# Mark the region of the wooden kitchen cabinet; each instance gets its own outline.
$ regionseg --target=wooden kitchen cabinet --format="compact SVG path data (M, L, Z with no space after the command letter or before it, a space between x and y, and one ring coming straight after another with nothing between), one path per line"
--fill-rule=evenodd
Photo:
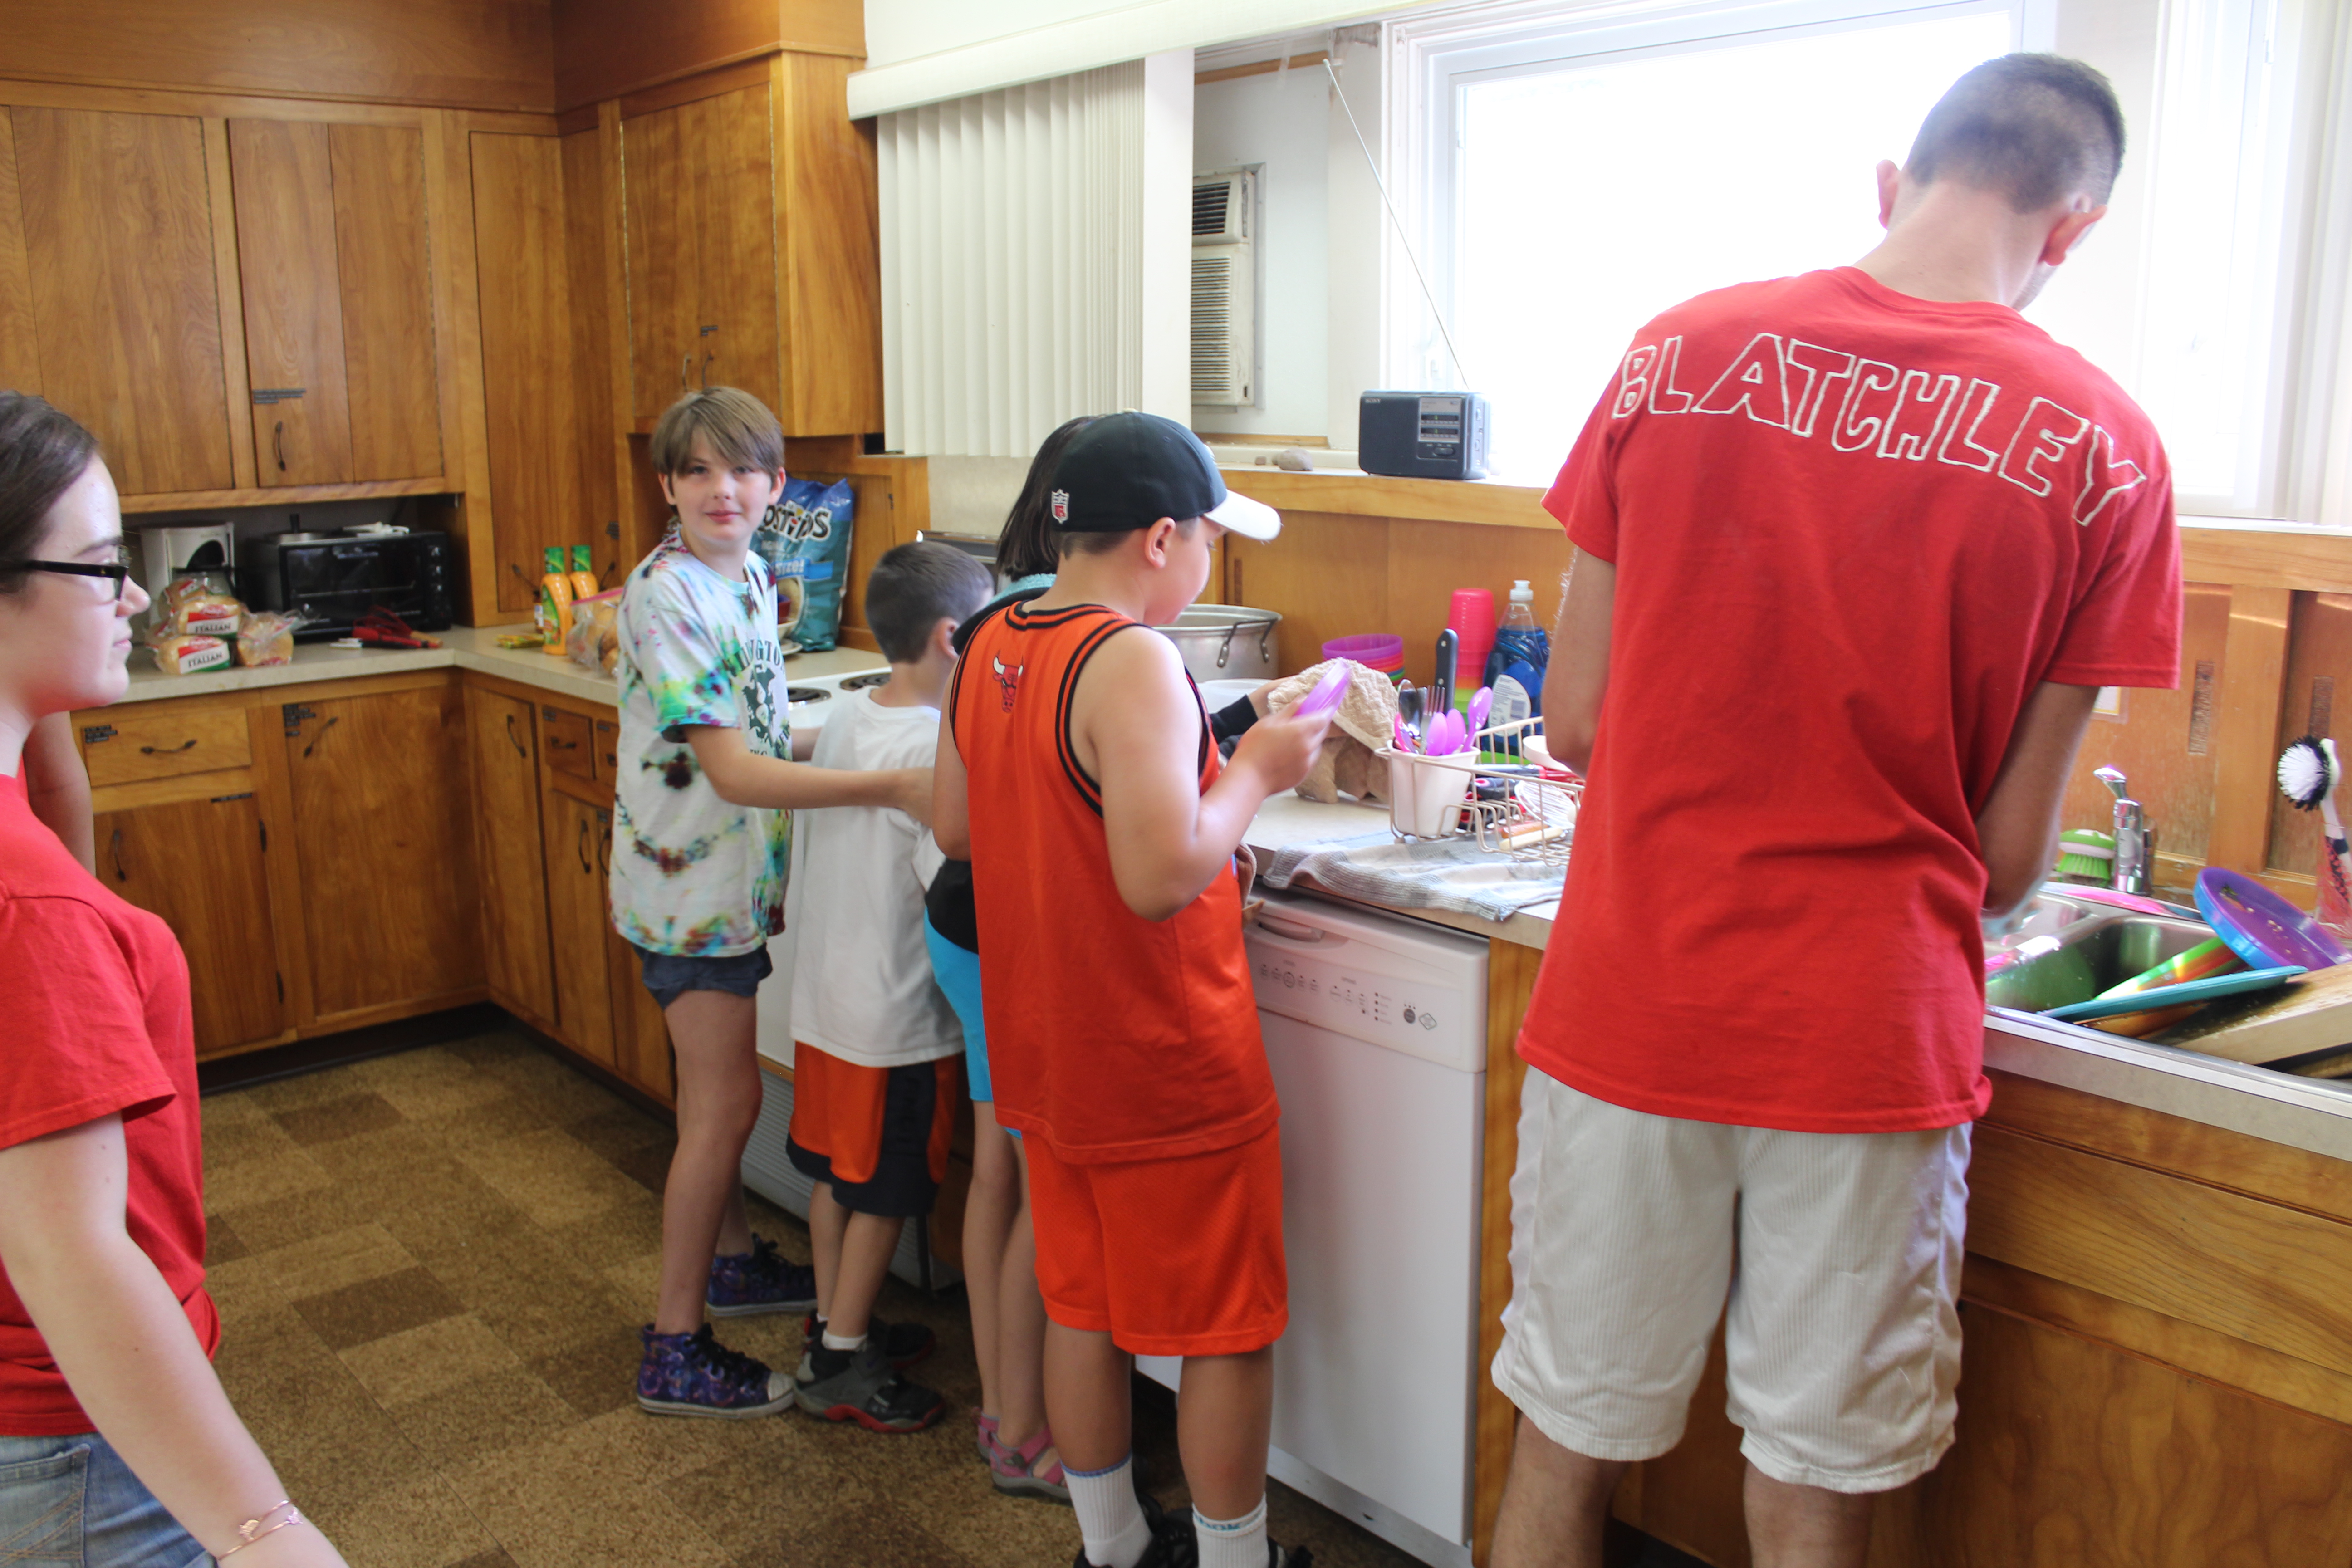
M347 697L326 695L281 704L284 756L301 867L300 911L309 946L313 1007L319 1020L355 1025L391 1011L416 1011L420 1001L479 994L485 981L462 691L455 682L439 676L409 688Z
M277 1038L286 1027L285 986L278 966L266 859L269 842L255 795L250 790L218 796L177 801L94 814L99 879L123 899L163 918L178 938L189 967L196 1052L201 1058Z
M493 1000L529 1019L551 1025L557 1016L551 954L548 891L541 835L541 808L533 703L470 685L465 690L475 797L475 847L479 868L484 964Z
M14 363L14 388L39 392L97 434L119 490L127 495L221 489L233 483L212 209L229 196L209 178L203 123L194 116L17 106L6 110L9 128L0 174L0 353ZM22 275L9 281L21 256Z
M400 127L236 119L227 124L258 479L264 488L401 479L441 474L440 417L434 368L431 296L426 245L422 132Z
M607 973L607 938L610 929L605 849L612 833L611 812L570 794L548 792L544 845L550 928L553 942L557 1025L566 1043L605 1068L615 1068L613 998Z

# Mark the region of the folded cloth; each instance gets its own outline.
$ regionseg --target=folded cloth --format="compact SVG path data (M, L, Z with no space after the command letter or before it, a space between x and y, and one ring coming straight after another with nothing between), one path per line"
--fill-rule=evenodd
M1349 659L1322 662L1276 684L1267 694L1269 711L1291 705L1313 689L1335 663L1348 667L1350 677L1318 758L1295 793L1307 799L1336 803L1344 795L1369 802L1387 803L1388 769L1373 753L1391 742L1392 723L1398 713L1394 689L1386 677Z
M1388 831L1286 847L1260 871L1263 883L1284 889L1301 877L1329 892L1396 909L1437 909L1501 922L1528 906L1559 899L1564 869L1502 859L1466 838L1400 842ZM1488 870L1491 876L1470 880L1459 875L1465 867Z

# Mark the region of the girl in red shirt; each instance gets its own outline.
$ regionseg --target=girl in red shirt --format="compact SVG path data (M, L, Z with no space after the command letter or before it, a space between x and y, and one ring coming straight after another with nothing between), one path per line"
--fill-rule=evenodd
M35 815L18 782L29 736L50 717L113 702L126 690L131 617L149 602L125 569L115 487L89 434L40 398L0 392L0 1553L104 1568L186 1568L237 1554L236 1568L309 1568L343 1562L326 1537L302 1519L229 1404L209 1363L220 1322L204 1286L200 1129L186 963L168 927L108 891Z

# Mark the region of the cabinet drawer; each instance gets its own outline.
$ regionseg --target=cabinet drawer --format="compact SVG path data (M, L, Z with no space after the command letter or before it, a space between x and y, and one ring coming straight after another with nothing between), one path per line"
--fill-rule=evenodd
M593 724L593 763L595 779L610 784L617 778L617 754L620 727L617 720L597 719Z
M545 705L541 712L541 736L546 760L557 770L586 780L595 776L593 763L591 722L586 715Z
M152 711L128 714L82 725L81 737L87 767L93 787L248 766L252 762L247 714L239 709L215 709L183 713L173 711L171 704L159 704Z

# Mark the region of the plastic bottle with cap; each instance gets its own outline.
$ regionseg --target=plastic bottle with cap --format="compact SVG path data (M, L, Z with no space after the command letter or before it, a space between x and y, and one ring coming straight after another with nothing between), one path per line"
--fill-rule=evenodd
M1543 678L1549 657L1549 637L1533 617L1533 591L1529 580L1516 580L1485 667L1483 681L1494 689L1489 725L1540 715Z

